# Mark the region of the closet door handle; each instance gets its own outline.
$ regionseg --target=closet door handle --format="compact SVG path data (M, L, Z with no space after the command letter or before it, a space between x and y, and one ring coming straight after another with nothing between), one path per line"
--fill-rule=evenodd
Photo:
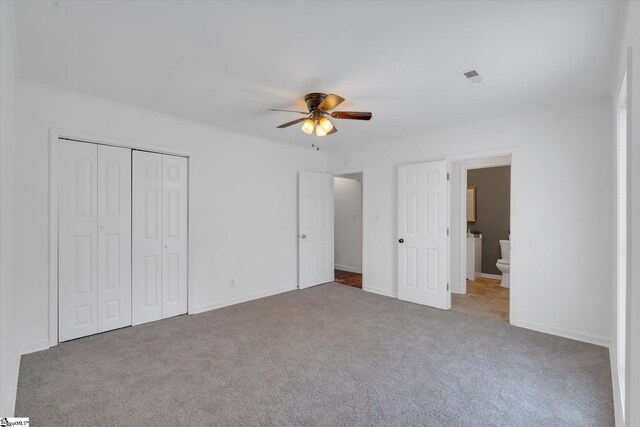
M399 243L402 243L400 244L404 243L404 239L402 238L401 238L399 239Z

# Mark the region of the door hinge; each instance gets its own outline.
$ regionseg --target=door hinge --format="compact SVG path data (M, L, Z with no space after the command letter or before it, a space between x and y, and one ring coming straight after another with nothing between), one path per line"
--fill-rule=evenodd
M449 232L449 228L447 228L447 236L449 236L450 230Z
M447 181L450 181L450 174L448 171L447 176Z
M449 291L449 283L447 283L447 291Z

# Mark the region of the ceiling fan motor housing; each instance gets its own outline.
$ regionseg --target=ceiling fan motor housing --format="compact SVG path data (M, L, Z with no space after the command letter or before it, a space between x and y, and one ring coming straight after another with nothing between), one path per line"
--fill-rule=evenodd
M323 93L310 93L304 96L304 98L307 105L309 112L319 111L318 107L323 100L327 97L327 95Z

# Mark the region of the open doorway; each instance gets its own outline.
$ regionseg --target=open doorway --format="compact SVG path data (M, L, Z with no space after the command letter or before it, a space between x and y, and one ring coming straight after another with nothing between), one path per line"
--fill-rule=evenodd
M463 162L460 162L460 193L464 201L461 205L460 216L461 230L460 260L460 284L456 289L452 288L452 310L509 321L511 277L511 241L510 237L511 223L511 156L502 156Z
M341 284L362 289L363 283L363 172L348 173L334 176L334 257L335 282Z

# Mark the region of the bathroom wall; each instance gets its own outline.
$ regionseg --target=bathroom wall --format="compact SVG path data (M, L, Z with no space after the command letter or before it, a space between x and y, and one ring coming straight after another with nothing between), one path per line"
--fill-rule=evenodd
M476 187L477 214L475 223L468 223L468 227L473 231L477 231L483 234L482 245L482 272L490 274L501 274L496 265L497 260L501 258L499 239L509 239L510 221L510 184L511 166L505 166L481 169L470 169L467 173L467 185Z

